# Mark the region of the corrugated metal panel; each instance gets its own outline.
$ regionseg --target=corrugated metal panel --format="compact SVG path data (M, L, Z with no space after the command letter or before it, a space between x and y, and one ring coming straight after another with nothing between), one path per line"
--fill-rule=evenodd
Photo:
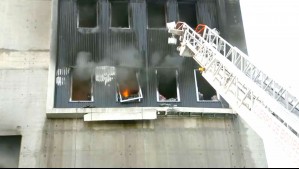
M125 107L148 106L158 106L161 104L156 101L156 87L157 85L155 73L156 68L166 67L178 69L179 75L179 88L181 99L179 103L172 103L178 106L195 107L221 107L221 102L196 102L195 85L193 71L199 66L191 59L179 57L175 46L168 45L167 40L169 35L166 28L156 29L147 29L147 23L146 0L131 0L129 4L130 25L130 29L126 29L110 28L110 5L108 0L98 0L98 27L90 30L87 29L77 28L77 9L75 0L59 0L59 26L57 70L67 68L75 65L77 52L86 51L91 53L93 61L98 65L108 65L115 66L136 67L140 69L141 76L140 81L144 98L140 103L119 104L116 100L116 88L115 80L111 80L110 85L106 85L96 82L94 84L94 102L88 103L69 103L71 85L70 80L70 75L65 75L65 81L64 85L56 85L55 104L56 108L93 106L91 107ZM217 19L216 1L204 0L199 0L196 5L199 22L206 22L208 25L217 27L218 23ZM172 21L177 20L177 0L166 0L167 8L167 21Z
M244 31L241 12L239 0L231 0L227 1L221 0L217 0L216 2L218 17L218 22L220 33L220 35L226 39L230 44L234 45L239 48L239 49L245 53L247 53L247 49L246 44Z
M198 1L197 4L198 23L202 23L207 25L211 28L218 28L219 30L218 21L217 10L216 5L216 1L212 0L200 0L202 1Z

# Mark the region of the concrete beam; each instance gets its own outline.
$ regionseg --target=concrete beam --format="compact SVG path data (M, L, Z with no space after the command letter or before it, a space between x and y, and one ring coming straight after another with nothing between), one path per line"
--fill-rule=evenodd
M101 119L112 120L112 117L107 117L112 115L115 120L123 120L152 119L156 119L157 112L168 112L172 111L179 112L188 112L196 114L196 113L213 114L236 114L232 109L212 108L207 108L175 107L133 107L129 108L55 108L47 110L47 118L83 118L87 120L89 119L92 120L91 114L97 116L95 119ZM83 117L87 114L90 114L85 117ZM129 119L130 116L133 119Z

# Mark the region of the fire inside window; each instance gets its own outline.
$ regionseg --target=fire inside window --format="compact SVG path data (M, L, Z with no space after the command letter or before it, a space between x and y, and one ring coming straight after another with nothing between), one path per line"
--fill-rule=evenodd
M194 2L187 2L182 1L178 2L179 19L180 21L185 22L191 27L194 28L196 27L198 23L197 24L196 11L196 3Z
M215 89L206 81L198 69L195 69L194 71L195 83L196 89L196 93L197 101L208 101L206 100L218 101Z
M157 85L157 91L156 89L157 97L157 101L160 102L179 102L180 100L179 90L178 77L178 72L176 69L168 68L158 68L160 69L156 69Z
M147 3L148 21L148 27L151 28L164 28L166 25L166 20L165 3L160 1L156 1L158 2L149 2Z
M78 17L78 27L83 28L93 28L97 26L97 1L95 0L79 0L77 1Z
M129 15L128 6L128 2L124 1L112 1L110 2L111 6L111 9L110 7L111 13L111 27L122 28L129 28Z
M117 101L122 102L120 103L127 102L131 102L135 101L140 102L143 97L143 96L139 81L139 73L136 69L130 68L118 67L116 70L116 77L117 81L116 83L117 91L116 95L117 97Z
M83 77L78 74L77 74L75 69L73 69L71 79L71 95L70 102L93 102L93 85L92 78L91 76L87 76Z

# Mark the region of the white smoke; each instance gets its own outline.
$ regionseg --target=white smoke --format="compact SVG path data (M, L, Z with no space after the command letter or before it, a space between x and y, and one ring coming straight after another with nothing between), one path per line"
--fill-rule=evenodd
M132 46L131 46L124 49L117 51L114 53L113 54L115 61L117 66L124 67L140 68L142 67L142 63L143 59L140 53L137 49Z
M125 88L130 88L135 89L136 87L136 82L132 79L136 79L136 75L137 71L143 67L143 57L139 51L134 47L133 46L129 46L120 50L115 51L112 53L112 57L117 68L117 77L118 81L120 84L125 86Z
M107 66L110 58L114 59L114 62L117 67L125 68L118 72L118 77L121 79L127 79L132 76L137 76L133 74L130 68L136 69L134 68L142 68L142 63L143 59L140 53L137 49L132 46L123 49L114 51L111 47L112 53L111 55L106 55L105 59L100 62L96 63L97 62L92 61L92 55L90 52L82 51L78 52L76 59L76 63L73 70L73 76L77 79L83 80L87 80L91 77L95 75L96 81L101 82L105 82L105 85L110 82L114 77L116 73L116 70L114 66Z
M82 51L77 54L76 63L74 71L74 74L75 78L82 80L86 80L90 78L90 77L94 75L96 63L92 61L91 53L89 52Z

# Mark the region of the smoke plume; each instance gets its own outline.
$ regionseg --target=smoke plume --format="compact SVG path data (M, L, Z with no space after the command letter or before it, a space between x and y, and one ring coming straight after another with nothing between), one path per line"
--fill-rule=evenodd
M120 50L113 53L113 57L117 66L122 67L140 68L142 67L142 57L140 53L137 49L132 46L131 46L124 49Z
M94 71L96 64L96 63L92 61L91 53L89 52L82 51L77 54L76 63L74 71L74 77L81 80L86 80L93 76L95 71Z
M132 92L137 92L138 90L138 86L136 76L138 69L142 68L143 62L142 56L138 50L132 46L122 50L116 51L113 55L114 60L117 67L117 77L118 85L119 83L121 89L119 90L123 90L126 89Z
M136 89L136 70L142 68L143 61L142 57L140 53L137 49L132 46L130 46L124 49L114 51L112 46L111 48L112 54L108 55L102 61L97 63L92 61L92 55L90 52L82 51L78 52L76 59L76 63L73 71L73 75L76 79L83 80L88 80L90 77L95 75L95 68L97 71L96 80L99 82L105 82L105 85L112 80L112 78L116 73L115 71L117 70L117 76L119 83L123 84L127 88L132 88ZM116 70L111 66L107 66L109 62L108 59L112 59L117 68ZM109 73L109 78L108 76Z

